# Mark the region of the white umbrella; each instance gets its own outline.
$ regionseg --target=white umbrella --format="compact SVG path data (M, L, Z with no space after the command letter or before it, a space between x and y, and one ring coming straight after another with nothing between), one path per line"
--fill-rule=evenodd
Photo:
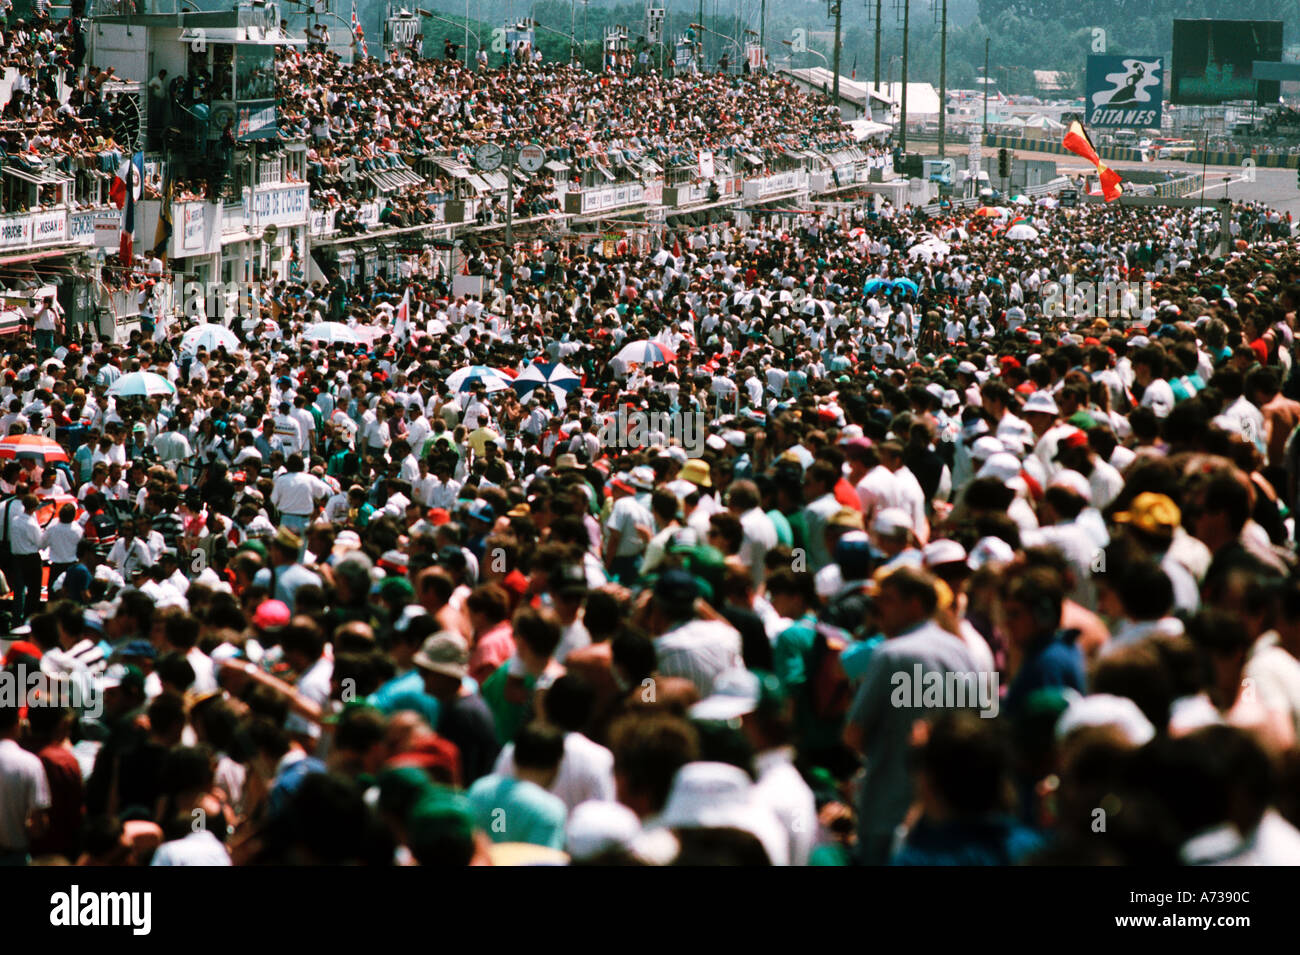
M734 304L746 307L750 306L756 301L764 307L770 307L771 303L771 298L760 290L755 289L753 290L747 290L735 293L733 300Z
M674 351L661 343L647 340L642 340L625 344L615 356L629 363L646 365L670 362L676 359Z
M322 322L311 326L303 334L304 340L320 341L332 344L339 342L350 344L356 344L359 340L357 334L350 328L342 323L334 322Z
M1059 200L1052 196L1044 196L1038 200L1036 204L1041 207L1050 209L1055 208L1059 205Z
M180 346L182 352L194 353L201 347L210 352L221 346L232 352L240 347L239 339L230 329L220 324L207 323L197 325L189 329L182 335Z
M155 373L142 371L121 376L108 388L107 394L118 397L149 397L174 395L176 391L175 386L167 379Z
M909 257L914 260L918 258L924 259L928 263L936 257L946 255L952 250L949 244L936 239L929 239L912 247L908 251Z
M581 377L562 363L533 363L524 368L513 382L514 389L524 398L535 392L539 388L548 388L558 406L564 406L568 394L581 386Z
M1025 223L1018 223L1006 231L1006 238L1012 240L1032 240L1039 238L1039 233L1037 229Z
M511 380L497 369L486 366L474 365L459 369L451 374L447 380L448 387L455 393L469 391L473 383L481 381L489 392L503 391L511 388Z

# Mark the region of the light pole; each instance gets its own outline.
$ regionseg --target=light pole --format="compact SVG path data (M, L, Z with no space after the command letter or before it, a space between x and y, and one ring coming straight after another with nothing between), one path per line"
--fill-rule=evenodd
M467 17L464 27L467 36L465 42L465 63L467 70L469 67L469 55L468 36L472 34L478 47L481 48L482 44L478 34L474 31L470 30ZM421 15L434 20L448 24L452 26L462 26L458 24L451 20L437 15L420 8L417 12Z
M536 19L531 19L531 23L534 29L538 29L569 40L570 44L570 53L571 63L574 58L576 46L576 36L563 34L562 31L558 31L540 24Z
M724 34L719 33L703 26L702 24L693 23L689 25L691 28L698 29L703 33L710 33L730 43L737 48L739 56L743 59L743 51L735 39Z
M804 52L816 56L822 60L828 71L830 70L830 65L825 56L811 47L806 47ZM793 48L792 40L781 40L782 44L787 46Z
M988 95L989 67L988 65L990 38L986 37L985 52L985 60L983 74L983 121L982 136L987 136L988 116Z

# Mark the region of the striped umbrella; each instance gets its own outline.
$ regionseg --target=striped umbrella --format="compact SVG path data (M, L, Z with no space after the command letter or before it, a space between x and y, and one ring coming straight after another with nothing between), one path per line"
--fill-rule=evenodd
M210 352L222 346L232 353L240 347L240 342L231 330L220 324L207 323L197 325L189 329L182 335L180 346L181 352L194 353L200 347Z
M626 344L615 356L629 363L642 364L652 364L672 362L676 359L675 353L661 343L647 340L642 340Z
M557 404L562 406L567 401L567 394L580 387L582 378L562 363L535 363L527 366L513 382L513 387L523 398L542 386L548 387Z
M511 387L510 380L498 370L491 367L474 365L459 369L451 374L447 380L448 387L454 392L458 393L470 391L475 382L481 381L489 392L505 391Z
M36 434L11 435L0 442L0 459L32 459L42 462L62 461L66 462L70 460L64 448L51 438Z
M119 377L107 390L107 394L117 397L149 397L174 395L176 391L175 386L165 378L153 372L136 372Z

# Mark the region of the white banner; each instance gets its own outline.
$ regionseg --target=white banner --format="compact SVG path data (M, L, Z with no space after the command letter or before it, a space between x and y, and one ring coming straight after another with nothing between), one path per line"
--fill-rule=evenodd
M37 245L67 241L68 232L67 213L63 210L52 210L32 213L32 244Z
M203 244L205 217L203 204L188 204L183 207L183 212L181 216L181 249L186 250L197 250L202 248Z

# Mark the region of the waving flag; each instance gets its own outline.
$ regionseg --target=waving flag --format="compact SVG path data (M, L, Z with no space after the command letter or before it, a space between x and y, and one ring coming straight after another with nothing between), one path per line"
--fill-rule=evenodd
M127 163L126 179L124 183L124 194L125 198L121 223L119 258L123 267L130 269L133 259L133 236L135 225L135 206L137 177L134 161Z
M410 287L408 286L405 291L404 296L396 311L393 332L394 338L398 344L403 343L409 335L410 321Z
M131 157L123 161L114 176L113 181L110 185L110 198L116 208L120 209L124 208L127 191L127 182L130 177L133 182L132 192L135 200L139 201L142 195L143 173L143 152L137 152Z
M355 0L353 0L351 11L351 29L354 34L363 58L368 58L368 50L364 35L364 31L357 15Z
M1063 140L1063 147L1091 163L1096 167L1099 177L1104 198L1107 203L1118 198L1122 193L1121 178L1118 173L1106 166L1100 159L1083 126L1078 120L1073 120Z

